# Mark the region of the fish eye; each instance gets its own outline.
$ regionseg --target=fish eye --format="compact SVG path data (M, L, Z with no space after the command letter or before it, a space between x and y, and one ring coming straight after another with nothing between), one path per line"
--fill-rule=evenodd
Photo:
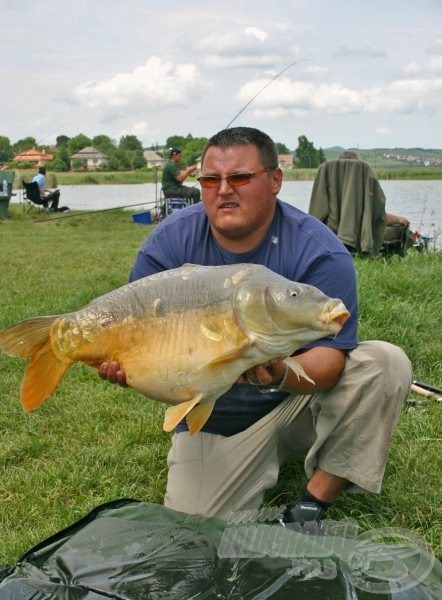
M294 290L292 290L291 289L290 294L292 297L296 297L298 296L298 292Z

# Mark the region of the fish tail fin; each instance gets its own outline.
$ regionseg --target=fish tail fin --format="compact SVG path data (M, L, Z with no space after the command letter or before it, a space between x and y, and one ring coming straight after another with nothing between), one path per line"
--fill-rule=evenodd
M204 402L200 402L203 398L202 394L199 394L190 400L168 408L166 412L163 426L163 430L169 432L173 430L182 419L186 418L190 435L193 435L201 429L211 414L216 399L210 400L204 397Z
M60 361L53 352L50 341L50 327L57 317L53 316L39 317L25 320L0 332L0 346L6 354L32 360L31 364L26 368L20 391L20 396L23 407L27 411L35 409L48 397L53 393L63 375L71 365L73 361Z
M50 329L52 324L58 317L54 316L44 316L42 317L37 317L24 320L7 328L0 332L0 347L7 355L29 359L33 359L38 352L49 340Z
M41 349L25 370L24 377L20 389L20 398L24 409L27 411L33 410L42 404L55 390L64 374L72 364L72 361L63 362L58 359L53 352L49 344Z

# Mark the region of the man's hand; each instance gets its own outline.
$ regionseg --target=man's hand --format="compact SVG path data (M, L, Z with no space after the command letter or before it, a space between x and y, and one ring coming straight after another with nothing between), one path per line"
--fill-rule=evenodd
M281 358L276 358L265 364L261 364L249 369L238 379L238 383L243 383L247 382L256 385L264 385L268 387L276 386L280 383L284 376L286 371L286 365Z
M127 387L128 385L126 380L126 376L125 371L121 368L119 363L115 361L109 362L111 363L106 362L102 363L98 369L98 373L101 378L115 384L115 383L123 387Z
M334 387L339 380L345 365L346 357L345 351L333 348L319 346L301 352L293 357L301 366L309 377L313 380L314 384L294 373L290 368L282 388L284 391L295 394L311 394L316 392L325 391ZM264 364L258 365L246 371L236 382L246 382L270 387L279 385L285 374L285 362L278 358Z

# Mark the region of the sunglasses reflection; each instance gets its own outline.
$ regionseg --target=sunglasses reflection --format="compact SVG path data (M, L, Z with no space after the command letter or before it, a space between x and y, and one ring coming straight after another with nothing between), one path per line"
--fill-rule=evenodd
M266 168L260 171L249 173L237 173L229 175L225 177L214 176L201 176L197 178L202 188L215 188L220 187L222 181L226 181L230 187L239 187L248 184L251 180L259 175L269 171L272 169Z

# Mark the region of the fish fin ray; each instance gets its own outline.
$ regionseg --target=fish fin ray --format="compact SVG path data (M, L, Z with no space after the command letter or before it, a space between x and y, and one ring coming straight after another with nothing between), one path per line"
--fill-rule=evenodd
M33 359L36 354L43 348L48 341L51 326L57 316L43 316L24 320L7 328L0 332L0 346L7 355L29 359Z
M25 411L33 410L43 403L54 391L65 373L73 363L70 361L60 361L54 354L50 345L46 344L34 357L31 363L26 367L20 390L20 398Z
M212 412L216 399L215 397L211 400L206 400L195 405L193 409L187 414L186 420L189 430L190 435L194 435L195 433L199 432L206 422L210 416Z
M172 431L176 427L179 422L183 420L194 407L200 402L202 398L202 394L197 394L195 397L188 401L169 407L166 411L163 426L163 430L167 432Z
M315 384L314 380L309 377L299 362L297 362L294 358L290 357L287 357L283 362L297 375L298 379L298 381L301 377L305 379L314 385L316 385Z

